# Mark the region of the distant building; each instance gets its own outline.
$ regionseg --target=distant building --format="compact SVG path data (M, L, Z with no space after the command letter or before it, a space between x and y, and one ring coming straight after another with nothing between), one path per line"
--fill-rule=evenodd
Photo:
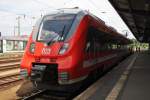
M22 35L24 36L1 36L0 39L0 53L11 52L23 52L25 48L29 37L26 35Z

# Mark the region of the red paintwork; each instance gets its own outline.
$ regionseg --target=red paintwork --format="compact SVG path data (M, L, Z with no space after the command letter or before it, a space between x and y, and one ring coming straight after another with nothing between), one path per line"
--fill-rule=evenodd
M89 15L88 15L83 18L73 35L67 42L68 44L69 42L69 47L65 54L61 55L58 54L60 49L63 44L63 42L57 42L49 46L47 46L45 47L43 43L41 42L36 42L32 40L32 33L31 35L28 42L24 55L21 62L21 68L25 68L28 70L28 74L30 75L32 63L37 61L36 60L36 59L40 59L40 63L57 63L58 65L58 73L65 71L69 72L69 77L70 79L74 79L79 77L87 75L92 71L97 68L97 65L100 65L104 67L107 67L107 65L110 65L119 58L112 59L99 64L94 65L96 66L85 68L83 68L83 61L96 58L99 57L107 56L108 55L118 53L115 51L109 51L97 53L98 54L94 56L93 54L86 54L84 50L85 50L86 41L86 37L87 29L89 26L90 25L92 25L98 29L102 31L104 31L113 35L120 36L121 36L123 41L121 42L125 42L128 40L116 32L114 32L106 26L103 22L99 21L98 21ZM34 54L30 53L29 49L30 45L31 42L35 42L36 46ZM41 53L43 48L47 48L51 48L51 53L48 55L42 55ZM54 59L57 61L55 62L51 62L50 59ZM106 66L103 66L104 65Z

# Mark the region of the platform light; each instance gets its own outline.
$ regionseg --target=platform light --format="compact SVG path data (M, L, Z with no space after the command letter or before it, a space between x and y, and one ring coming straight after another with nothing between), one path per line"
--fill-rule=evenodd
M64 54L67 50L69 46L69 44L68 43L64 43L64 44L60 49L59 54Z

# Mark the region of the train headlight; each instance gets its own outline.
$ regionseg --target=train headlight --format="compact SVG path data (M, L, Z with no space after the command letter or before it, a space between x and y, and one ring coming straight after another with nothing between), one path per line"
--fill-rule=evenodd
M60 49L59 54L64 54L67 50L69 46L69 44L68 43L64 43L64 44Z
M31 43L30 45L30 49L29 47L31 53L34 53L35 49L35 43Z

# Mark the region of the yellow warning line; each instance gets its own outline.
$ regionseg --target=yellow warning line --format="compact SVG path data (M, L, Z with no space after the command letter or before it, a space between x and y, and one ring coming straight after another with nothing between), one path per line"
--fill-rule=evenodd
M118 81L112 90L108 95L105 100L116 100L121 90L124 85L126 80L127 80L130 70L134 63L137 57L137 55L135 55L131 62L123 73Z
M127 75L129 74L129 71L131 68L136 59L136 56L138 55L133 55L134 58L131 60L131 62L127 67L121 76L121 77L113 89L106 98L106 100L115 100L117 97L120 91L123 86L126 79L127 79ZM89 87L83 92L79 95L74 98L73 100L86 100L95 93L98 89L98 87L102 86L105 79L103 76L101 79L96 82L91 86ZM123 62L118 65L123 65L121 64L125 62Z

